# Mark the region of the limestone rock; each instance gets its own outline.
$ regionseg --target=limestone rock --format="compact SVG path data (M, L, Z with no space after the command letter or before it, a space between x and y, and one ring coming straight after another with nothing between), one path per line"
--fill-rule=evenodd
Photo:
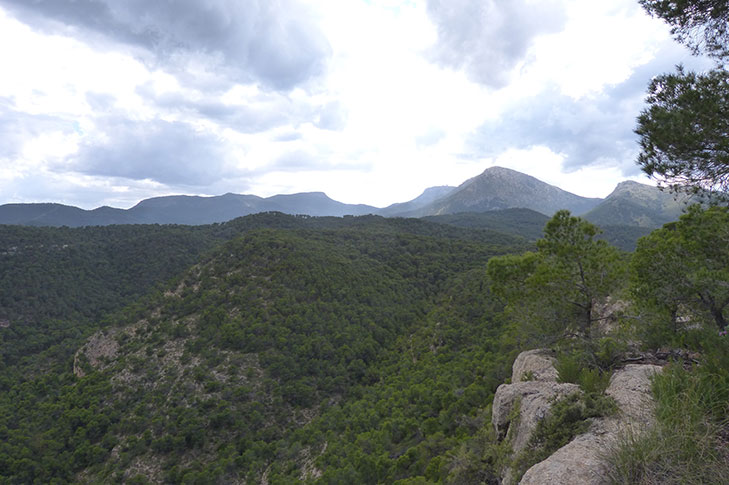
M492 407L492 422L499 436L503 437L510 436L513 453L517 453L525 448L539 421L545 418L548 414L553 402L568 395L579 391L579 387L575 384L551 382L547 381L529 381L509 384L503 384L497 388ZM518 400L520 408L518 418L511 420L512 410Z
M654 423L653 406L653 399L651 395L651 388L650 377L661 371L662 367L657 365L644 365L630 364L615 373L612 377L606 393L614 399L621 411L620 422L641 426L650 426Z
M492 423L500 439L509 439L513 455L516 455L526 447L538 423L548 415L553 402L576 392L580 392L579 385L557 382L557 372L554 367L555 359L550 351L538 349L522 352L517 358L512 367L512 383L499 386L495 394L492 406ZM513 484L512 470L506 470L501 483L508 485ZM518 414L515 410L518 405Z
M531 380L540 381L549 381L556 382L558 375L554 366L555 360L551 352L541 349L537 349L520 353L512 367L512 373L511 382L515 383L523 381L526 376L530 376Z
M86 373L81 362L86 361L92 368L98 368L103 361L112 359L116 356L119 346L116 340L116 331L113 330L109 331L100 331L92 335L82 347L74 354L73 372L78 377L83 377Z
M602 485L606 483L605 465L602 458L616 442L621 433L628 432L639 433L653 424L653 404L650 392L650 376L661 370L661 366L649 365L629 365L614 374L606 393L614 398L620 410L617 416L595 420L588 432L578 436L569 443L558 450L545 460L531 467L522 478L520 485L562 484L567 485Z

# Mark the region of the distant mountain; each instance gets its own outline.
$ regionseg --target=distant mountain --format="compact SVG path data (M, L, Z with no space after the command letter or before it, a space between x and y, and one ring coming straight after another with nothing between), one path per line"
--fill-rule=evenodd
M54 203L34 203L32 204L6 204L0 206L0 224L6 224L36 226L65 226L74 227L91 225L129 224L139 222L124 210L104 206L93 210L85 210L75 207Z
M329 216L360 215L375 213L378 209L370 206L345 204L333 200L321 192L284 195L276 195L266 198L251 195L227 194L215 197L177 196L158 197L142 201L127 211L141 223L170 223L195 225L222 222L254 213L275 211L290 214L302 214L314 216Z
M387 217L392 216L404 215L422 208L446 196L455 190L457 187L449 186L438 186L428 188L418 197L408 202L393 204L379 211L379 215Z
M584 215L584 217L599 226L636 226L650 229L659 228L664 224L678 219L686 205L691 203L691 198L684 194L674 194L663 191L653 186L642 184L632 181L626 181L620 183L612 193L595 207Z
M376 214L380 209L371 206L362 204L347 204L336 201L330 198L324 192L312 192L287 195L276 195L265 199L267 208L266 211L277 211L289 214L304 214L312 216L335 216Z
M412 216L440 215L464 212L481 212L512 208L525 208L534 210L550 216L559 209L567 209L577 215L583 214L597 205L601 199L586 198L570 193L525 174L501 167L493 167L487 169L480 175L466 181L446 196L410 213L403 215Z
M677 199L655 187L630 181L620 183L607 199L587 198L570 193L525 174L501 167L492 167L457 187L446 186L430 187L412 201L394 204L382 209L362 204L346 204L330 199L323 191L263 197L230 193L212 197L178 195L145 199L128 210L105 207L89 210L53 203L31 204L8 204L0 206L0 224L74 227L119 224L174 224L197 225L224 222L246 215L267 212L314 216L335 216L375 214L386 217L440 217L434 221L458 226L500 230L532 239L540 234L544 220L558 210L567 209L576 215L581 215L601 227L630 226L651 229L678 218L688 199L685 195ZM506 211L519 208L525 211Z
M144 200L128 210L103 207L92 210L87 210L60 204L8 204L0 206L0 224L9 224L43 226L63 226L74 227L119 224L177 224L196 225L227 221L239 217L255 213L276 211L288 214L302 214L316 216L364 215L378 212L377 208L371 206L346 204L332 200L322 192L314 192L286 195L277 195L267 198L250 195L228 194L212 197L188 196L171 196L157 197Z
M138 223L183 224L193 225L223 222L241 216L261 211L264 199L258 196L230 194L213 197L187 196L172 196L158 197L144 200L127 211Z

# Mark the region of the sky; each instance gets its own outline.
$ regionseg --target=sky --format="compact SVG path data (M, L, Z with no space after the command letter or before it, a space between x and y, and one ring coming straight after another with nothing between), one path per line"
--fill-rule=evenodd
M492 166L510 167L582 196L606 197L623 179L649 183L635 163L639 149L634 129L650 79L680 63L690 67L703 63L671 39L667 25L646 15L635 0L293 0L0 0L0 203L58 202L88 209L105 205L127 208L146 198L171 194L218 195L230 192L260 195L321 191L341 202L383 206L416 198L427 186L458 185Z

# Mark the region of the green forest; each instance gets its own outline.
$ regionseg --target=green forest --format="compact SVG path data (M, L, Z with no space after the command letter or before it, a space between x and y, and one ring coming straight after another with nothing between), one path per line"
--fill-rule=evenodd
M640 168L668 188L710 196L711 203L690 206L680 218L652 232L599 227L562 209L548 219L514 210L512 222L489 215L462 214L422 219L294 216L270 212L205 226L145 225L69 228L0 226L0 484L124 483L217 484L499 484L507 468L520 475L585 430L592 418L614 414L616 405L604 392L615 369L639 359L663 359L664 371L651 380L657 421L653 429L625 440L606 457L609 484L729 484L729 210L726 198L729 177L727 56L729 7L722 2L667 2L640 0L647 12L668 22L677 40L718 62L711 72L693 73L683 69L654 78L636 130L641 142ZM552 415L539 423L530 453L514 456L490 424L496 387L510 380L512 362L521 351L547 347L555 352L560 382L578 383L581 394L555 403Z
M729 220L727 209L693 207L684 217L640 240L635 253L622 252L599 238L599 228L562 210L549 220L536 243L516 235L442 225L420 220L373 217L325 218L262 214L210 226L117 226L75 229L2 227L3 300L0 467L2 483L361 483L497 483L506 461L490 426L490 404L497 386L508 378L512 361L520 350L547 345L560 351L560 363L574 366L577 381L598 398L610 373L628 353L672 347L700 352L703 364L690 372L676 365L672 393L700 392L695 433L714 433L705 446L719 451L726 432L725 410L729 401L729 343L726 338ZM632 302L616 316L620 330L608 335L599 334L597 305L610 297ZM716 472L727 464L714 452L714 462L691 465ZM578 423L609 408L600 406L578 418ZM632 464L644 473L657 464ZM570 435L551 443L558 448Z

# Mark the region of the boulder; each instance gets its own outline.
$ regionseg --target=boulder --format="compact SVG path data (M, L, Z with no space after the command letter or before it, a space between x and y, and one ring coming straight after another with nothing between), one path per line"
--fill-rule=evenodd
M554 367L555 360L551 352L539 349L523 352L519 355L512 366L512 383L498 386L492 406L492 424L501 440L508 439L513 455L517 454L525 448L538 423L548 415L553 402L581 390L576 384L557 383L557 372ZM511 470L506 470L502 483L506 485L513 483Z
M527 377L533 381L547 381L556 382L558 375L554 366L555 362L552 352L541 349L536 349L520 353L513 364L511 382L514 383L524 381Z
M629 365L613 374L606 393L614 398L620 411L616 416L595 420L589 430L558 450L545 460L531 467L524 475L519 483L523 485L561 484L566 485L602 485L607 483L605 465L603 458L616 443L621 434L629 432L636 435L654 424L653 401L650 391L650 377L661 370L661 366L649 365Z
M516 454L525 448L539 421L545 418L548 414L553 402L568 395L579 391L579 387L575 384L540 381L529 381L510 384L503 384L497 388L492 407L492 423L497 433L502 439L508 436L511 441L512 451ZM513 408L518 402L519 408L518 416L514 416Z

